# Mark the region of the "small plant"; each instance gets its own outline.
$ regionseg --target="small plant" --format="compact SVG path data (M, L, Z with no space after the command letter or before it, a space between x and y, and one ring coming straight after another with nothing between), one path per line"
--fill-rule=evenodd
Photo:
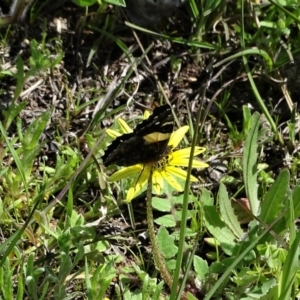
M147 183L147 217L148 227L153 253L155 263L160 272L170 289L172 289L173 281L171 275L166 267L164 257L170 258L176 253L176 247L174 248L175 252L170 250L170 244L172 239L170 236L170 243L167 241L168 249L168 256L163 255L167 253L159 249L158 243L161 239L156 240L153 223L152 206L152 189L159 195L165 190L164 181L176 191L182 192L183 188L175 178L186 180L187 176L187 172L176 166L183 167L188 167L189 162L191 155L191 148L185 148L180 150L174 151L188 130L188 126L181 127L170 135L167 134L166 124L172 123L172 119L165 113L169 109L167 105L154 111L153 116L147 121L139 125L133 132L124 121L120 120L121 127L127 134L118 137L114 144L107 149L103 159L106 165L108 161L113 164L114 159L118 165L119 161L126 165L126 155L132 155L138 159L140 152L144 152L140 144L140 149L132 147L132 150L137 153L127 153L123 146L127 143L127 147L131 149L129 143L135 143L134 135L143 137L141 143L145 140L145 146L160 145L159 143L167 139L168 143L163 155L144 163L146 158L144 153L141 153L141 162L136 161L137 165L129 166L118 171L109 177L107 181L116 181L136 174L136 177L128 190L126 201L130 202L135 197L139 194ZM192 158L192 167L197 168L207 168L207 164ZM198 155L206 149L200 147L196 147L193 156ZM162 239L166 240L168 235L162 226L161 234L165 233ZM113 136L118 136L119 134L110 130L109 133ZM142 136L143 129L149 127L149 130ZM191 181L198 181L195 177L191 175ZM150 127L156 125L154 132L153 134ZM118 146L122 147L118 155ZM150 157L154 154L149 152ZM111 153L114 150L117 154ZM165 243L161 243L162 248Z
M14 95L14 100L16 100L20 95L22 91L24 85L28 78L35 75L42 71L54 68L62 59L64 56L63 52L59 54L56 58L50 59L50 53L45 44L45 40L39 45L36 40L32 40L30 44L31 52L31 56L29 62L30 69L26 72L24 72L24 63L21 57L18 57L17 64L17 73L13 76L17 79L17 84L16 89Z

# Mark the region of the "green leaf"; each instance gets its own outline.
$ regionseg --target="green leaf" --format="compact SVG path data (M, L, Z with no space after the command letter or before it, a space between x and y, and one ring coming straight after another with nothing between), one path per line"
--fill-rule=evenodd
M186 294L186 299L189 300L196 300L200 298L197 298L192 294L188 291Z
M73 260L73 264L74 266L80 263L78 262L83 258L85 253L84 251L84 247L82 243L78 243L76 244L77 250L76 254Z
M24 136L21 140L22 146L26 148L26 150L32 150L39 146L39 140L41 136L44 131L47 124L51 116L52 111L46 111L46 112L42 114L29 125L24 134Z
M6 134L6 132L3 127L1 121L0 123L0 131L11 153L17 166L20 176L25 187L26 195L27 199L29 199L28 185L27 181L25 177L26 177L23 166L19 157L17 153Z
M98 1L96 0L72 0L72 2L79 6L83 7L90 6L96 3Z
M207 261L198 256L195 255L193 258L193 260L194 268L198 278L201 280L205 280L206 276L209 272L209 269Z
M156 287L154 292L153 295L153 300L157 300L161 299L162 290L163 290L164 283L162 280Z
M1 114L4 116L3 127L6 129L4 130L8 130L11 124L23 109L25 109L27 103L28 102L24 101L18 104L13 103L10 105L8 110L1 110Z
M4 299L13 299L13 291L12 293L13 288L13 284L12 271L8 257L6 257L5 261L2 267L0 267L0 287L4 297Z
M299 185L295 187L293 191L292 198L294 210L294 215L295 219L299 218L300 216L300 185Z
M175 227L176 225L176 221L174 215L170 214L166 214L168 215L165 215L156 219L155 218L155 223L161 226L170 227Z
M3 202L1 198L0 199L0 219L4 220L3 219L3 215L2 217L3 213Z
M221 216L224 221L228 227L236 237L240 238L243 234L243 230L242 230L237 217L234 213L233 207L232 206L225 186L221 182L218 196L220 207Z
M108 3L119 6L126 7L126 4L124 0L105 0L106 3Z
M26 183L29 183L29 179L31 175L33 164L42 147L44 143L40 143L40 138L51 116L51 112L45 112L30 124L23 136L21 128L21 122L18 118L17 127L18 125L18 132L19 138L23 146L18 149L18 153L21 158L21 166L25 175ZM15 180L19 181L21 177L20 170Z
M161 226L157 234L157 241L160 249L165 258L171 258L175 256L178 250L178 248L174 243L174 237L170 235L169 234L165 227Z
M67 231L65 232L61 235L59 236L57 241L60 248L64 251L68 253L69 252L71 236L70 231Z
M203 205L212 206L214 202L214 200L212 196L211 192L204 188L202 188L201 191L201 203L202 201Z
M60 282L64 282L67 277L71 272L73 268L72 260L70 255L64 252L61 252L60 255L61 259L59 271L58 278Z
M251 210L254 216L257 216L259 212L259 202L257 196L257 190L258 186L257 181L257 159L258 137L258 130L260 122L259 120L260 116L258 113L254 113L251 119L251 127L248 134L245 142L245 146L243 156L243 174L245 185L246 194L249 200L250 204Z
M34 276L34 253L31 253L28 258L27 260L26 271L26 285L31 298L34 299L38 299L37 292L38 289L37 286L36 276Z
M261 205L261 209L260 218L264 223L269 224L276 219L279 214L282 213L284 206L285 208L284 202L287 198L287 193L289 188L289 184L290 176L288 170L283 170L279 175L274 183L270 188L266 194L263 200Z
M114 267L116 263L116 261L112 258L110 258L107 263L103 264L101 264L92 272L91 285L90 294L94 294L92 295L94 296L88 299L104 299L105 294L108 288L112 281L116 276L116 270ZM91 273L89 271L88 275L89 277ZM88 261L86 263L88 266Z
M291 291L292 287L297 280L297 274L299 262L299 256L300 232L298 232L294 241L290 249L289 249L287 257L283 266L278 287L278 295L281 297L277 298L280 300L291 299Z
M170 212L172 207L171 203L169 199L164 199L157 197L153 197L152 202L152 206L159 211L164 212Z
M144 277L142 281L142 293L143 295L147 295L147 296L149 295L148 291L149 281L149 275L147 274L143 274L146 275L142 277Z
M248 134L249 131L251 127L251 114L250 110L247 106L243 106L243 130L245 135Z
M19 56L18 55L17 62L17 73L14 75L17 81L16 90L15 88L14 96L14 100L16 100L20 95L22 91L23 86L25 82L24 65L24 63L21 57Z
M227 243L225 244L234 243L235 237L232 233L227 227L225 223L221 220L218 212L217 211L215 206L212 206L204 205L203 209L204 211L205 224L210 233L218 240L222 243Z
M20 273L17 277L18 277L18 284L17 282L18 286L16 300L23 300L25 298L24 295L24 286L23 277Z
M264 296L268 294L271 288L272 288L276 285L276 281L273 277L272 279L268 280L261 285L256 285L252 288L246 293L249 298L247 299L259 299ZM242 299L244 299L243 297Z

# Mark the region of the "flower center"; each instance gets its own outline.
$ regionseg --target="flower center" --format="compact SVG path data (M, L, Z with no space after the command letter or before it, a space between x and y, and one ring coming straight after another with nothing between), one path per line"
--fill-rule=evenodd
M172 158L172 154L171 152L173 151L171 151L167 154L154 164L153 164L151 168L153 172L155 170L160 171L164 170L166 165L168 165Z

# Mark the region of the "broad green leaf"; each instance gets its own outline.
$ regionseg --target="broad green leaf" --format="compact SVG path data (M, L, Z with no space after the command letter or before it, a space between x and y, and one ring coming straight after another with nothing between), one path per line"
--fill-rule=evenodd
M268 280L261 285L256 285L247 292L246 294L249 298L248 299L260 299L260 297L262 297L268 294L271 289L277 284L275 279L273 278L272 278ZM241 298L243 299L247 299L248 298Z
M168 215L165 215L156 219L155 218L155 223L162 226L169 227L175 227L176 225L176 221L174 215L170 214L166 214Z
M240 238L243 234L243 230L242 230L237 217L234 213L234 211L229 198L228 195L225 185L221 183L220 185L218 197L220 206L220 210L222 218L228 227L236 237Z
M170 212L172 207L171 203L169 199L164 199L156 197L153 197L152 202L152 206L159 211L164 212Z
M169 234L165 227L161 226L157 234L157 240L159 247L161 250L165 258L171 258L175 256L178 250L178 248L179 247L175 246L174 241L175 238Z
M96 3L98 1L96 0L72 0L72 2L79 6L83 7L90 6Z
M194 268L198 278L201 280L204 280L206 276L209 272L209 269L207 261L198 256L195 255L193 259Z
M212 196L211 192L204 188L202 188L201 191L201 197L200 201L204 204L202 205L212 206L214 202L214 200Z
M284 202L287 198L287 193L289 188L289 184L290 176L288 170L283 170L279 175L266 194L263 200L261 205L261 209L260 218L264 223L269 224L277 218L280 213L282 213L284 206L285 208Z
M258 216L259 212L259 202L257 196L257 190L258 186L257 181L257 159L258 137L258 131L260 123L259 119L260 117L259 113L254 113L251 119L251 127L246 138L243 156L243 174L245 185L246 194L249 200L250 204L251 210L254 216Z
M186 299L189 300L196 300L199 298L197 298L192 294L188 291L186 294Z
M220 219L220 215L217 211L215 206L210 206L204 205L203 210L204 210L204 214L205 224L210 233L218 240L222 243L234 243L235 237L232 232L228 229L225 223Z

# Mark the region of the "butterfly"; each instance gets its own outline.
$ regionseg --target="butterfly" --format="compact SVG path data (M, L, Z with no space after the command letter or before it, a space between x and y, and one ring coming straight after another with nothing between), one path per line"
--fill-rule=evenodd
M155 108L151 116L135 127L132 133L122 135L116 138L106 150L102 158L104 166L108 166L114 164L120 166L129 166L137 164L146 164L159 161L169 150L168 144L174 125L174 120L170 105L164 105Z

